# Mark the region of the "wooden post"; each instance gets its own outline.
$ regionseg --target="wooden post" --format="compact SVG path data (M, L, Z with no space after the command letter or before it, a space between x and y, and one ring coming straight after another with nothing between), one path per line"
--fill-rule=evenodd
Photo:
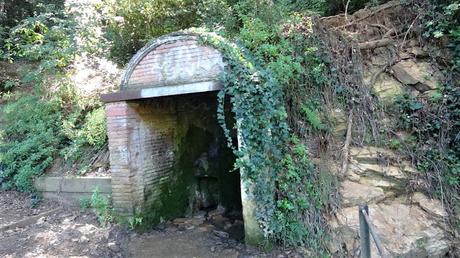
M369 258L371 257L370 244L370 240L369 227L364 216L363 212L367 213L368 215L368 206L366 205L360 205L359 208L359 215L360 235L360 241L361 253L360 257L363 258Z

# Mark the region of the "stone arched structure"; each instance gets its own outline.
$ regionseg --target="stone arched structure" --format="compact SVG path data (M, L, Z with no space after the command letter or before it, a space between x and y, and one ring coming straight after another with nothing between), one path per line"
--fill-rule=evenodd
M166 192L170 194L179 191L181 187L170 183L178 174L176 167L181 154L180 147L189 128L204 128L208 132L217 134L215 114L216 108L216 94L222 87L218 80L220 74L224 72L225 64L221 53L212 47L200 45L196 34L176 33L158 38L147 45L132 58L125 70L119 91L102 95L101 98L106 104L112 185L113 206L117 213L123 216L132 216L134 212L143 210L158 202ZM245 238L247 243L258 243L261 238L261 231L256 220L253 202L250 198L250 188L243 182L238 181L241 191L241 202L245 227Z

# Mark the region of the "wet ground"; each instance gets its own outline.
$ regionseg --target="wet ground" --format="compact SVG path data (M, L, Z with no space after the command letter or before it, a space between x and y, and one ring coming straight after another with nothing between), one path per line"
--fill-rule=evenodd
M246 247L242 242L242 221L237 218L225 217L218 211L198 215L193 218L180 218L162 225L148 232L141 234L117 225L100 226L94 214L90 211L83 211L77 207L66 207L54 202L46 201L35 205L30 196L12 191L0 192L0 257L12 258L21 257L138 257L158 258L179 257L220 257L303 257L293 252L277 250L266 253L252 247Z

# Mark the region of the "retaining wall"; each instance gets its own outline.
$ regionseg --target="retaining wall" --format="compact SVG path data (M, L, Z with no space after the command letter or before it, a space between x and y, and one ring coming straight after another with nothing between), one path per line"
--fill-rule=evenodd
M36 179L34 183L35 187L42 195L45 199L53 199L70 204L79 205L81 199L91 197L94 189L99 188L100 193L107 196L111 195L112 190L111 181L111 177L48 177L44 176Z

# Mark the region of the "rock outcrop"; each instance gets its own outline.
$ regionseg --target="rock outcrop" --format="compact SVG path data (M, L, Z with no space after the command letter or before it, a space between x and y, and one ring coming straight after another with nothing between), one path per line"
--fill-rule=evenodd
M436 90L439 86L439 79L441 75L440 71L427 62L416 62L413 60L403 60L393 65L392 70L393 74L397 80L406 85L410 85L416 88L418 91L423 92L430 90Z
M359 251L359 227L358 206L365 203L369 205L369 215L385 248L392 257L444 257L450 248L450 243L446 229L447 214L440 201L430 198L422 193L418 192L408 195L406 193L406 187L416 170L405 162L399 161L397 155L385 149L370 147L364 148L354 148L350 149L351 159L349 168L341 185L340 191L342 198L342 207L330 221L330 225L334 233L331 249L335 253L344 252L351 256ZM371 252L375 255L379 254L373 243Z

